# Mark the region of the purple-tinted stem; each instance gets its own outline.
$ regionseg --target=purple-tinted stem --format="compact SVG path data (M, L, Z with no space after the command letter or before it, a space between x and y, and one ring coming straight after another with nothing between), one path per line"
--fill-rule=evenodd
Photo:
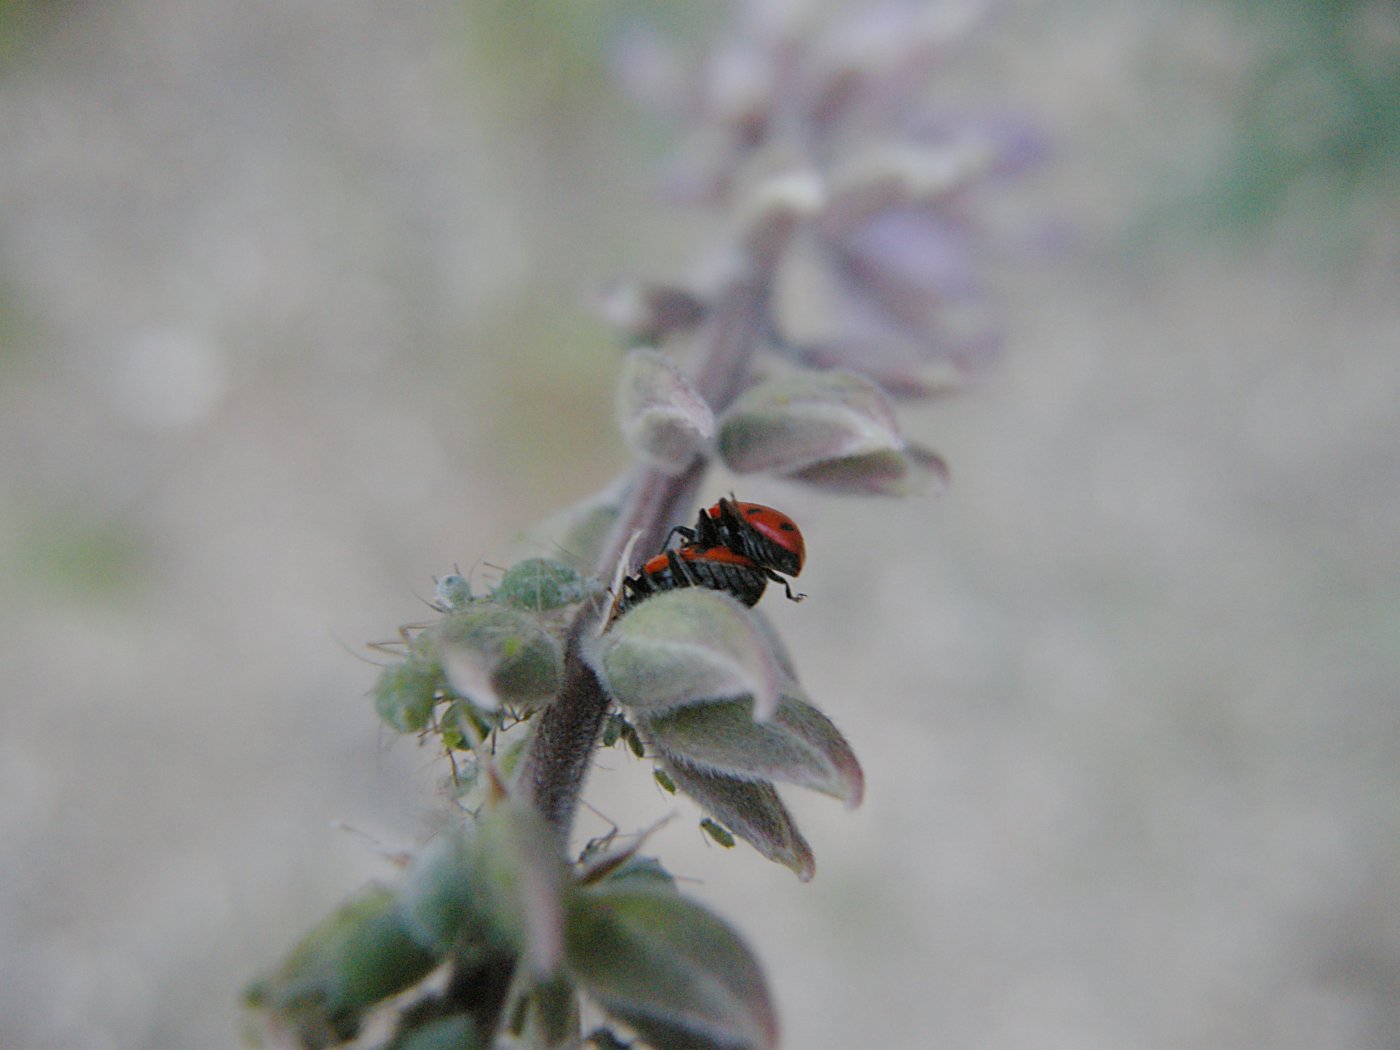
M564 684L558 697L538 716L520 781L563 842L567 840L577 803L591 764L592 752L612 699L581 652L587 633L597 629L599 609L592 604L580 611L572 624L567 648ZM770 294L780 249L768 242L762 251L752 251L737 274L719 294L695 366L694 385L718 413L744 388L753 355L768 328ZM638 535L637 550L655 550L669 526L688 517L686 510L693 507L708 465L699 455L682 473L671 476L649 468L639 471L596 569L602 579L610 579L631 536Z

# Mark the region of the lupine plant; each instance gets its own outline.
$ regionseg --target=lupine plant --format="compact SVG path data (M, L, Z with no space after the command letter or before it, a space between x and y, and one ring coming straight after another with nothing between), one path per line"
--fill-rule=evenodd
M760 966L736 931L686 894L645 847L646 833L605 835L569 856L570 832L590 766L599 747L624 747L654 764L657 783L698 803L706 831L726 846L740 838L805 881L815 874L815 858L774 784L809 788L857 806L865 777L849 744L804 688L782 641L765 618L721 582L678 577L638 595L625 578L667 546L668 532L720 498L704 486L715 463L742 478L777 477L833 492L886 497L941 487L946 471L938 455L903 438L892 401L934 394L982 355L990 337L965 325L972 294L972 202L979 185L1025 160L1024 141L1001 127L938 115L929 108L929 72L964 32L933 4L899 3L846 13L824 25L799 25L759 3L741 9L735 32L688 78L657 39L637 32L619 42L621 78L692 131L665 185L672 197L720 209L733 236L723 270L691 288L633 281L607 295L604 306L628 348L620 369L617 416L637 464L606 491L559 515L548 529L557 558L527 557L482 594L456 572L438 580L432 621L403 628L401 648L372 691L380 719L441 749L456 789L452 819L387 882L367 887L320 923L246 993L264 1043L315 1048L350 1043L408 1048L565 1047L758 1048L778 1045L778 1022Z

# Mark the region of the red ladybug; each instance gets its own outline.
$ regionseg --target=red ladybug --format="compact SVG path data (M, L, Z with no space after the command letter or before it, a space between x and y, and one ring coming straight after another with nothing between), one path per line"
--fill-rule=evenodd
M721 499L717 504L701 512L694 529L678 525L670 531L683 537L683 544L649 559L636 575L624 579L615 614L621 614L645 598L662 591L685 587L698 586L728 592L748 607L757 604L770 580L782 583L789 600L800 600L780 574L799 575L806 554L801 532L788 516L766 506Z
M716 504L702 511L694 528L676 526L670 531L683 537L687 545L697 545L702 548L724 547L753 561L758 566L791 576L799 576L805 559L805 547L801 532L790 517L770 507L754 503L740 502L721 498Z

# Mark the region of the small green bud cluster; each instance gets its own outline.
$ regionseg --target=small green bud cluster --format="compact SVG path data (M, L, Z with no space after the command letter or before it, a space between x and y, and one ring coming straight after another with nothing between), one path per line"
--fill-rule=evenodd
M436 606L442 615L436 622L404 627L405 649L401 659L383 670L373 692L376 711L387 726L400 733L436 733L448 750L468 750L483 741L492 731L525 718L557 695L563 676L563 643L568 611L600 593L596 584L569 566L546 558L527 558L510 567L490 593L474 597L466 580L456 573L440 578L436 591Z

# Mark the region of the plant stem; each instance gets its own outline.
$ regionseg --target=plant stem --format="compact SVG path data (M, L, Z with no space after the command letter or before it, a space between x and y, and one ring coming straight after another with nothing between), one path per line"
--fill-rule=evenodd
M596 602L579 611L570 629L564 684L560 694L538 717L520 781L563 842L567 841L577 803L591 764L592 752L612 700L582 651L590 633L597 629L601 610ZM754 354L770 325L769 310L773 280L780 253L771 242L746 255L737 273L717 295L695 369L694 380L697 389L718 414L745 386ZM709 463L706 457L699 456L679 475L667 475L653 469L642 470L631 485L628 499L596 568L601 578L610 580L630 538L637 534L639 550L653 550L670 524L683 518L682 509L693 504Z

